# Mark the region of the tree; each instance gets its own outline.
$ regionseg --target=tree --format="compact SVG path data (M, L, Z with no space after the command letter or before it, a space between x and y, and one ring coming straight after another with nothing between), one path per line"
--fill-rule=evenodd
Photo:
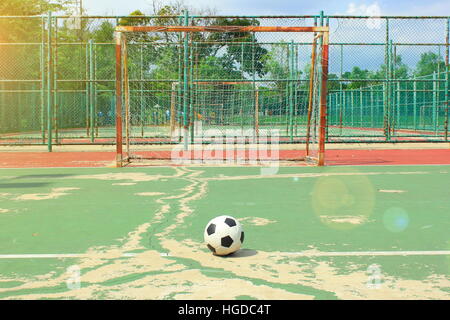
M287 59L288 44L286 42L281 45L272 46L265 56L263 61L264 65L264 73L270 76L270 78L277 79L289 79L289 67ZM281 82L277 82L276 85L279 90L284 90L285 84ZM300 77L303 72L299 71L298 77Z
M264 66L265 57L269 51L257 43L258 41L254 33L248 32L227 32L229 33L213 32L206 39L217 43L211 45L212 55L216 55L221 48L226 48L226 53L237 63L233 66L239 66L240 71L247 73L253 76L261 76L265 75ZM234 19L218 18L211 24L221 26L258 26L260 22L256 19L240 18Z
M35 16L44 14L49 11L63 11L68 8L66 5L69 0L57 0L53 1L45 0L2 0L0 3L0 13L5 16ZM0 30L8 30L8 32L0 32L0 42L35 42L35 40L40 38L41 28L41 19L35 19L25 18L21 19L17 18L13 19L0 19Z
M421 76L430 75L434 73L434 72L443 71L445 70L445 63L441 56L436 54L432 52L424 52L426 53L422 53L420 59L417 64L415 70L414 75L418 77Z
M345 88L352 89L368 86L370 84L366 81L356 81L359 80L367 80L373 78L373 73L370 71L366 69L361 69L360 67L354 66L351 72L348 72L348 71L343 74L343 78L346 79L353 80L345 84Z
M409 73L410 73L408 66L402 62L402 58L401 55L397 55L393 64L393 67L391 77L397 79L405 79L409 77ZM383 64L378 71L373 74L372 79L385 79L386 75L387 69L385 64Z
M46 0L3 0L0 3L0 12L5 16L11 16L18 15L31 16L40 15L46 12L51 11L60 11L64 10L68 8L71 1L69 0L52 0L54 1Z
M40 53L38 45L4 45L2 47L0 59L5 62L0 69L0 78L7 79L38 79L40 72ZM41 39L42 25L42 21L39 17L33 18L25 17L23 18L4 18L0 19L0 30L4 30L0 34L0 43L40 43ZM49 11L65 11L67 0L56 0L52 1L46 0L0 0L0 13L5 16L35 16L43 14Z

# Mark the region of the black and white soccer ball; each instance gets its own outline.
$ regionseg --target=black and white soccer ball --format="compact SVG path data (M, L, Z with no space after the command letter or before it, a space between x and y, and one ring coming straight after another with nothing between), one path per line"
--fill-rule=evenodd
M204 232L204 239L208 248L216 255L222 256L231 254L239 250L244 240L244 234L243 229L238 220L230 216L223 215L212 219L207 225Z

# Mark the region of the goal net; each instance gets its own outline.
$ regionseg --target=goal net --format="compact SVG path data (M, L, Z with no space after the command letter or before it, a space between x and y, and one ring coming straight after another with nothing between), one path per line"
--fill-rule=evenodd
M243 150L233 150L234 158L238 152L241 158L251 155L254 160L264 160L268 152L258 152L268 145L270 149L280 144L295 143L305 147L287 156L280 156L281 152L276 153L280 160L303 160L316 165L324 165L328 60L328 27L201 26L118 26L116 30L116 157L118 167L142 159L169 159L174 153L159 152L161 144L172 146L192 159L204 160L204 153L198 151L204 145L239 145ZM292 39L298 39L309 44L301 47ZM229 154L226 150L218 153L221 158ZM276 35L275 40L268 41L268 35Z

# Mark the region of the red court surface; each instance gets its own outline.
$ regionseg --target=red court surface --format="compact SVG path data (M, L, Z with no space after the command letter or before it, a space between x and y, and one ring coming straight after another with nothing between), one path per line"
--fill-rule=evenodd
M343 150L326 150L326 165L332 166L341 165L450 165L450 149L388 149L356 150L347 149ZM0 152L0 168L32 168L55 167L115 167L115 153L111 151L95 152L88 151L82 152L20 152L12 151L10 152ZM164 165L176 165L170 161L171 157L171 151L146 151L148 152L140 152L150 158L165 160ZM279 150L279 158L281 161L286 160L298 159L304 157L304 151L296 150ZM305 165L304 162L299 162L291 161L289 165ZM151 161L148 165L152 165Z

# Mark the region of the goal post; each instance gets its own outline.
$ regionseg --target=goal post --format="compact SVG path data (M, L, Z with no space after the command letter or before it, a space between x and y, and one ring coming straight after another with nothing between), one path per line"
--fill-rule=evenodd
M193 63L188 56L193 49L186 46L193 44L187 40L191 33L252 33L255 40L255 34L266 33L308 33L312 35L309 83L307 91L308 97L306 105L307 115L304 138L306 155L303 160L316 165L322 166L325 162L325 139L326 129L329 29L324 26L298 27L256 26L118 26L115 31L116 43L116 150L116 163L119 167L132 160L134 156L132 148L133 144L146 144L145 139L138 139L133 136L133 127L136 123L134 116L133 97L130 93L130 75L129 68L133 67L128 56L128 35L139 33L177 33L181 34L178 50L184 58L184 62L179 61L180 66L178 80L168 82L166 92L167 97L161 111L164 115L167 126L168 142L171 142L174 129L179 124L183 134L178 139L183 140L184 146L186 151L189 143L193 143L193 125L196 119L195 111L215 107L221 128L225 128L229 119L234 121L236 113L240 115L240 119L243 129L245 124L250 123L257 137L261 131L261 127L264 122L260 117L260 112L266 112L262 101L269 98L260 87L255 70L255 64L253 59L253 74L249 76L250 70L242 71L242 79L195 79L194 72L187 69L187 65ZM231 106L227 106L213 93L209 93L212 97L208 102L194 101L191 88L210 85L216 88L228 86L228 91L237 90L232 88L246 85L250 86L241 92L248 91L253 96L250 111L248 106L250 98L240 95L238 103L232 101ZM289 97L290 108L288 113L288 101L286 103L284 116L280 110L279 119L290 117L288 124L293 128L293 110L300 110L297 106L293 107L292 103L300 103L292 98L292 91ZM224 99L232 100L232 93L223 90ZM239 63L244 70L244 49L242 49L242 59ZM235 43L223 42L222 47L236 45ZM293 90L291 86L286 85L286 90ZM224 121L226 112L228 112L228 120ZM254 59L255 49L251 48ZM196 109L196 105L201 105L200 109ZM154 46L161 45L155 41ZM295 78L288 81L297 81ZM144 119L139 119L142 124ZM282 97L278 100L282 103ZM278 108L282 110L281 104Z
M328 58L329 52L328 47L329 37L328 32L318 34L313 38L310 69L310 73L308 99L307 124L306 129L306 161L315 162L320 166L324 166L325 156L325 142L327 119L326 120L327 104L327 91L328 69ZM319 108L313 107L318 104Z

